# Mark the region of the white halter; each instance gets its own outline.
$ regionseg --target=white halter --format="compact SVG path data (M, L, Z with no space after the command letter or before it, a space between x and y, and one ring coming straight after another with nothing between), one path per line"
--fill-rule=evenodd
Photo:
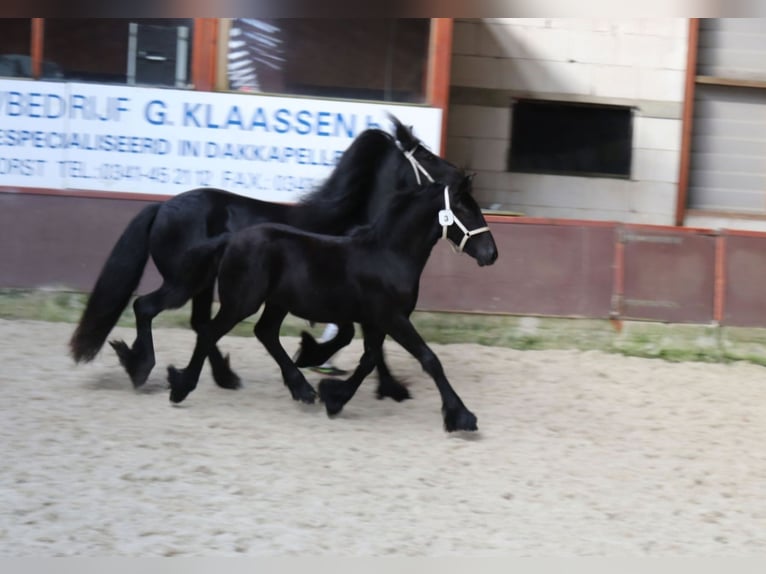
M421 171L427 179L432 183L435 182L433 178L428 172L417 160L414 156L414 153L421 144L417 143L411 150L407 151L403 151L404 156L408 159L412 167L415 174L418 185L421 185L421 180L420 175Z
M465 225L461 222L450 208L449 193L449 188L445 185L444 193L445 209L439 211L438 216L439 223L442 227L442 238L448 240L456 253L461 253L469 238L482 233L490 231L490 227L486 226L475 229L469 231ZM454 224L457 225L464 234L459 246L447 237L447 228Z

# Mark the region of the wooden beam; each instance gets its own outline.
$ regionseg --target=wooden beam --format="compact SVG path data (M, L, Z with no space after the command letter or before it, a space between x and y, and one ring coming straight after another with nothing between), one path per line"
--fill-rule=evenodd
M705 76L696 76L695 81L696 84L701 84L721 86L740 87L760 89L766 89L766 81L762 80L735 78L727 77Z
M42 68L44 44L44 18L31 18L31 40L30 53L32 65L32 75L34 79L39 79L42 74Z
M675 217L675 226L682 226L685 218L687 204L691 151L696 72L699 30L699 18L689 18L687 50L686 75L682 117L682 132L680 156L680 160Z
M215 89L217 61L218 20L214 18L195 18L192 45L192 68L191 73L194 90L211 91Z
M431 22L426 95L427 103L442 110L441 138L439 154L443 156L446 150L447 121L448 113L453 30L453 18L433 18Z
M717 324L721 325L724 321L726 294L726 235L721 234L716 237L715 250L714 302L713 319Z

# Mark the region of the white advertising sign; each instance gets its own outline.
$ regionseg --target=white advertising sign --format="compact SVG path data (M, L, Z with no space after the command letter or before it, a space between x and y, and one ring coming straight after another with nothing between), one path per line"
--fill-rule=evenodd
M361 132L369 128L393 129L386 113L393 113L433 150L438 152L441 130L441 110L427 107L195 91L94 84L0 80L0 187L26 187L172 195L200 186L216 187L255 198L281 202L294 202L328 176L340 155Z

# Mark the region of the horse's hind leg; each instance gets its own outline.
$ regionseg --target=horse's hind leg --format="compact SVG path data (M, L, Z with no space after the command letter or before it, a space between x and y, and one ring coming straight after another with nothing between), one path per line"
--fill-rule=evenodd
M153 318L165 309L180 307L188 300L189 296L185 289L173 287L165 281L160 288L146 295L137 297L133 305L136 322L136 338L131 347L121 340L114 340L109 342L116 352L121 363L129 375L133 384L137 388L144 384L155 364L155 357L151 325Z
M301 333L301 342L299 350L294 358L295 364L299 367L316 366L324 363L337 352L351 342L354 334L353 323L339 325L339 332L333 339L319 344L310 334L305 331ZM379 377L379 383L377 389L377 398L382 399L387 397L399 402L412 398L409 390L400 382L394 378L385 361L382 351L376 365Z
M346 380L328 378L320 381L319 388L319 397L324 402L328 417L339 413L356 392L366 376L373 370L382 351L382 346L385 335L380 329L363 325L364 339L364 352L357 367L350 377Z
M287 313L284 309L272 306L267 304L254 328L254 334L274 359L280 367L284 383L289 389L294 400L310 404L315 403L316 392L293 362L279 341L279 333L280 327Z
M241 387L241 383L240 379L230 367L229 356L223 356L217 345L213 345L209 353L208 358L216 384L220 387L228 389L237 389ZM191 325L195 332L199 333L202 328L211 322L211 309L213 300L214 288L215 283L212 281L200 292L192 298L192 304Z
M188 395L192 391L196 388L205 359L210 351L220 338L233 328L241 319L234 309L230 310L222 308L210 322L202 326L198 333L192 356L186 368L180 370L171 365L167 368L170 387L170 401L176 403L183 401Z
M472 431L477 430L477 423L476 416L467 409L460 398L449 383L444 373L441 363L435 353L430 349L411 323L405 316L394 318L387 332L411 354L420 362L422 367L434 380L442 398L442 409L445 429L449 431L466 430Z
M376 364L379 379L377 390L377 398L382 399L387 397L399 402L410 399L411 395L407 387L393 377L385 361L382 349Z
M306 367L322 365L341 349L350 343L354 335L354 328L353 323L347 323L338 325L338 332L335 337L327 341L320 343L310 334L304 331L301 334L301 343L298 351L293 359L297 367Z

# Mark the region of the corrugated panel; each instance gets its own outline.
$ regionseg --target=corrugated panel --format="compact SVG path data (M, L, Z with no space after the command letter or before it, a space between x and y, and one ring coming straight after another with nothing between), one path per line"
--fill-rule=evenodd
M696 94L689 186L689 206L693 208L766 214L766 90L725 86L697 85ZM766 49L762 57L766 60Z
M766 89L732 86L697 84L695 92L694 117L688 197L690 208L762 214L766 214ZM697 74L729 79L766 80L766 19L730 18L700 19Z
M747 79L766 79L766 23L766 19L750 18L701 19L700 24L698 60L698 74L703 75Z

